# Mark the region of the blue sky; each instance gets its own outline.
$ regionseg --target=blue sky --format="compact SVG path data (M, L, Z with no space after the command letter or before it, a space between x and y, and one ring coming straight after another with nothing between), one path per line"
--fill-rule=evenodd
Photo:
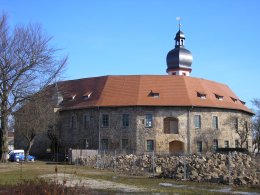
M61 55L69 54L69 62L65 74L65 79L73 79L106 75L130 75L149 74L162 75L166 74L166 55L174 46L174 36L178 29L177 15L182 18L182 30L186 36L185 46L192 52L194 60L192 66L193 70L191 76L208 79L227 84L250 107L252 98L260 98L260 64L259 60L260 54L260 10L260 0L254 0L134 0L77 0L73 1L65 0L25 0L21 1L15 0L0 0L0 11L8 14L10 25L40 24L48 35L53 36L52 44L56 47L62 49Z

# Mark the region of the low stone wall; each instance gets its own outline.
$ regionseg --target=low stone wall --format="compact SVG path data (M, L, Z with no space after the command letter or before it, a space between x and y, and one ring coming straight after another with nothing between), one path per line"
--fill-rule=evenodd
M186 176L187 179L200 182L203 181L221 183L228 184L226 183L231 183L239 185L254 184L254 185L259 184L259 179L257 176L257 162L248 155L239 153L233 153L232 155L220 154L208 154L204 156L199 156L195 155L187 157L183 156L179 157L175 157L157 158L157 165L162 166L162 173L159 175L162 177L171 178L182 179Z
M253 185L259 184L259 179L257 174L259 173L257 161L249 155L234 152L232 155L208 153L202 156L197 155L181 156L161 156L159 155L155 156L147 154L138 156L132 154L128 155L114 156L96 156L96 158L92 158L92 163L88 159L88 164L101 168L108 168L123 172L130 174L136 174L136 175L148 173L152 173L156 176L166 178L172 178L180 180L185 179L193 181L201 182L205 181L209 182L222 183L226 184L231 183L238 185L254 184ZM82 158L80 159L81 164L86 164L86 160Z

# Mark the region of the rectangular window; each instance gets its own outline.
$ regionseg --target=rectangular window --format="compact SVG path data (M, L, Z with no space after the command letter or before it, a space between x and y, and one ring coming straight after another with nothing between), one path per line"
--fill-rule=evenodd
M246 149L250 148L249 147L248 141L246 141Z
M122 149L128 149L128 139L122 139Z
M197 141L197 152L200 153L202 152L202 141Z
M238 117L234 118L234 129L237 130L238 130L238 118L236 118Z
M147 151L150 152L154 151L154 140L147 140Z
M90 128L94 129L95 128L95 124L94 117L92 116L90 116Z
M122 117L122 123L123 127L129 127L129 114L123 114Z
M217 116L213 116L212 121L212 128L214 129L218 129L218 117Z
M102 121L101 126L104 127L109 127L109 115L107 114L103 114L102 116L101 123Z
M177 134L179 134L178 127L178 120L171 120L170 123L170 133Z
M195 115L194 120L196 130L197 129L201 129L201 116L199 115Z
M224 141L224 148L229 148L229 141L225 140L227 141Z
M90 116L86 114L83 116L83 120L84 128L89 128L90 124Z
M215 139L213 141L213 149L215 152L218 148L218 141L219 140Z
M235 148L239 148L239 140L235 140Z
M151 114L146 114L146 119L145 126L148 127L152 127L153 125L153 115Z
M244 129L247 133L248 129L248 122L246 120L244 123Z
M73 115L72 114L70 124L71 128L75 128L76 126L76 117L77 116Z
M108 150L108 139L102 139L101 142L101 150Z

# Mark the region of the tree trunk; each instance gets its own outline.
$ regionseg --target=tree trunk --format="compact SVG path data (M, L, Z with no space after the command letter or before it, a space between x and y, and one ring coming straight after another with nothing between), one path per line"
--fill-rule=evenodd
M1 86L3 89L1 96L1 106L0 110L1 116L0 114L1 120L1 124L0 141L0 154L1 162L7 162L8 146L8 108L8 95L7 84L6 82L2 82L2 84ZM4 81L6 75L2 75L4 76Z
M239 144L241 149L242 147L243 149L243 146L242 139Z
M33 136L32 140L28 140L28 144L26 150L25 157L25 161L28 161L27 156L29 156L30 151L32 146L34 142L34 138Z
M6 117L5 113L1 112L1 123L0 140L0 148L1 162L7 162L8 158L7 160L8 148L8 131L7 116Z

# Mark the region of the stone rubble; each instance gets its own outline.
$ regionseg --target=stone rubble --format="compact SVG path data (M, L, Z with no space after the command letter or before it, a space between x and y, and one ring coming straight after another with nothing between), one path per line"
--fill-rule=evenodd
M100 157L95 156L87 159L83 157L77 160L81 164L93 165L100 168L107 168L133 175L138 175L148 173L154 173L154 175L158 177L169 178L180 180L187 180L201 182L210 182L227 184L232 183L236 185L259 185L259 166L255 159L249 155L235 152L231 155L218 153L207 153L204 155L197 155L181 156L157 155L155 156L147 154L137 156L132 154L116 156L107 155Z

